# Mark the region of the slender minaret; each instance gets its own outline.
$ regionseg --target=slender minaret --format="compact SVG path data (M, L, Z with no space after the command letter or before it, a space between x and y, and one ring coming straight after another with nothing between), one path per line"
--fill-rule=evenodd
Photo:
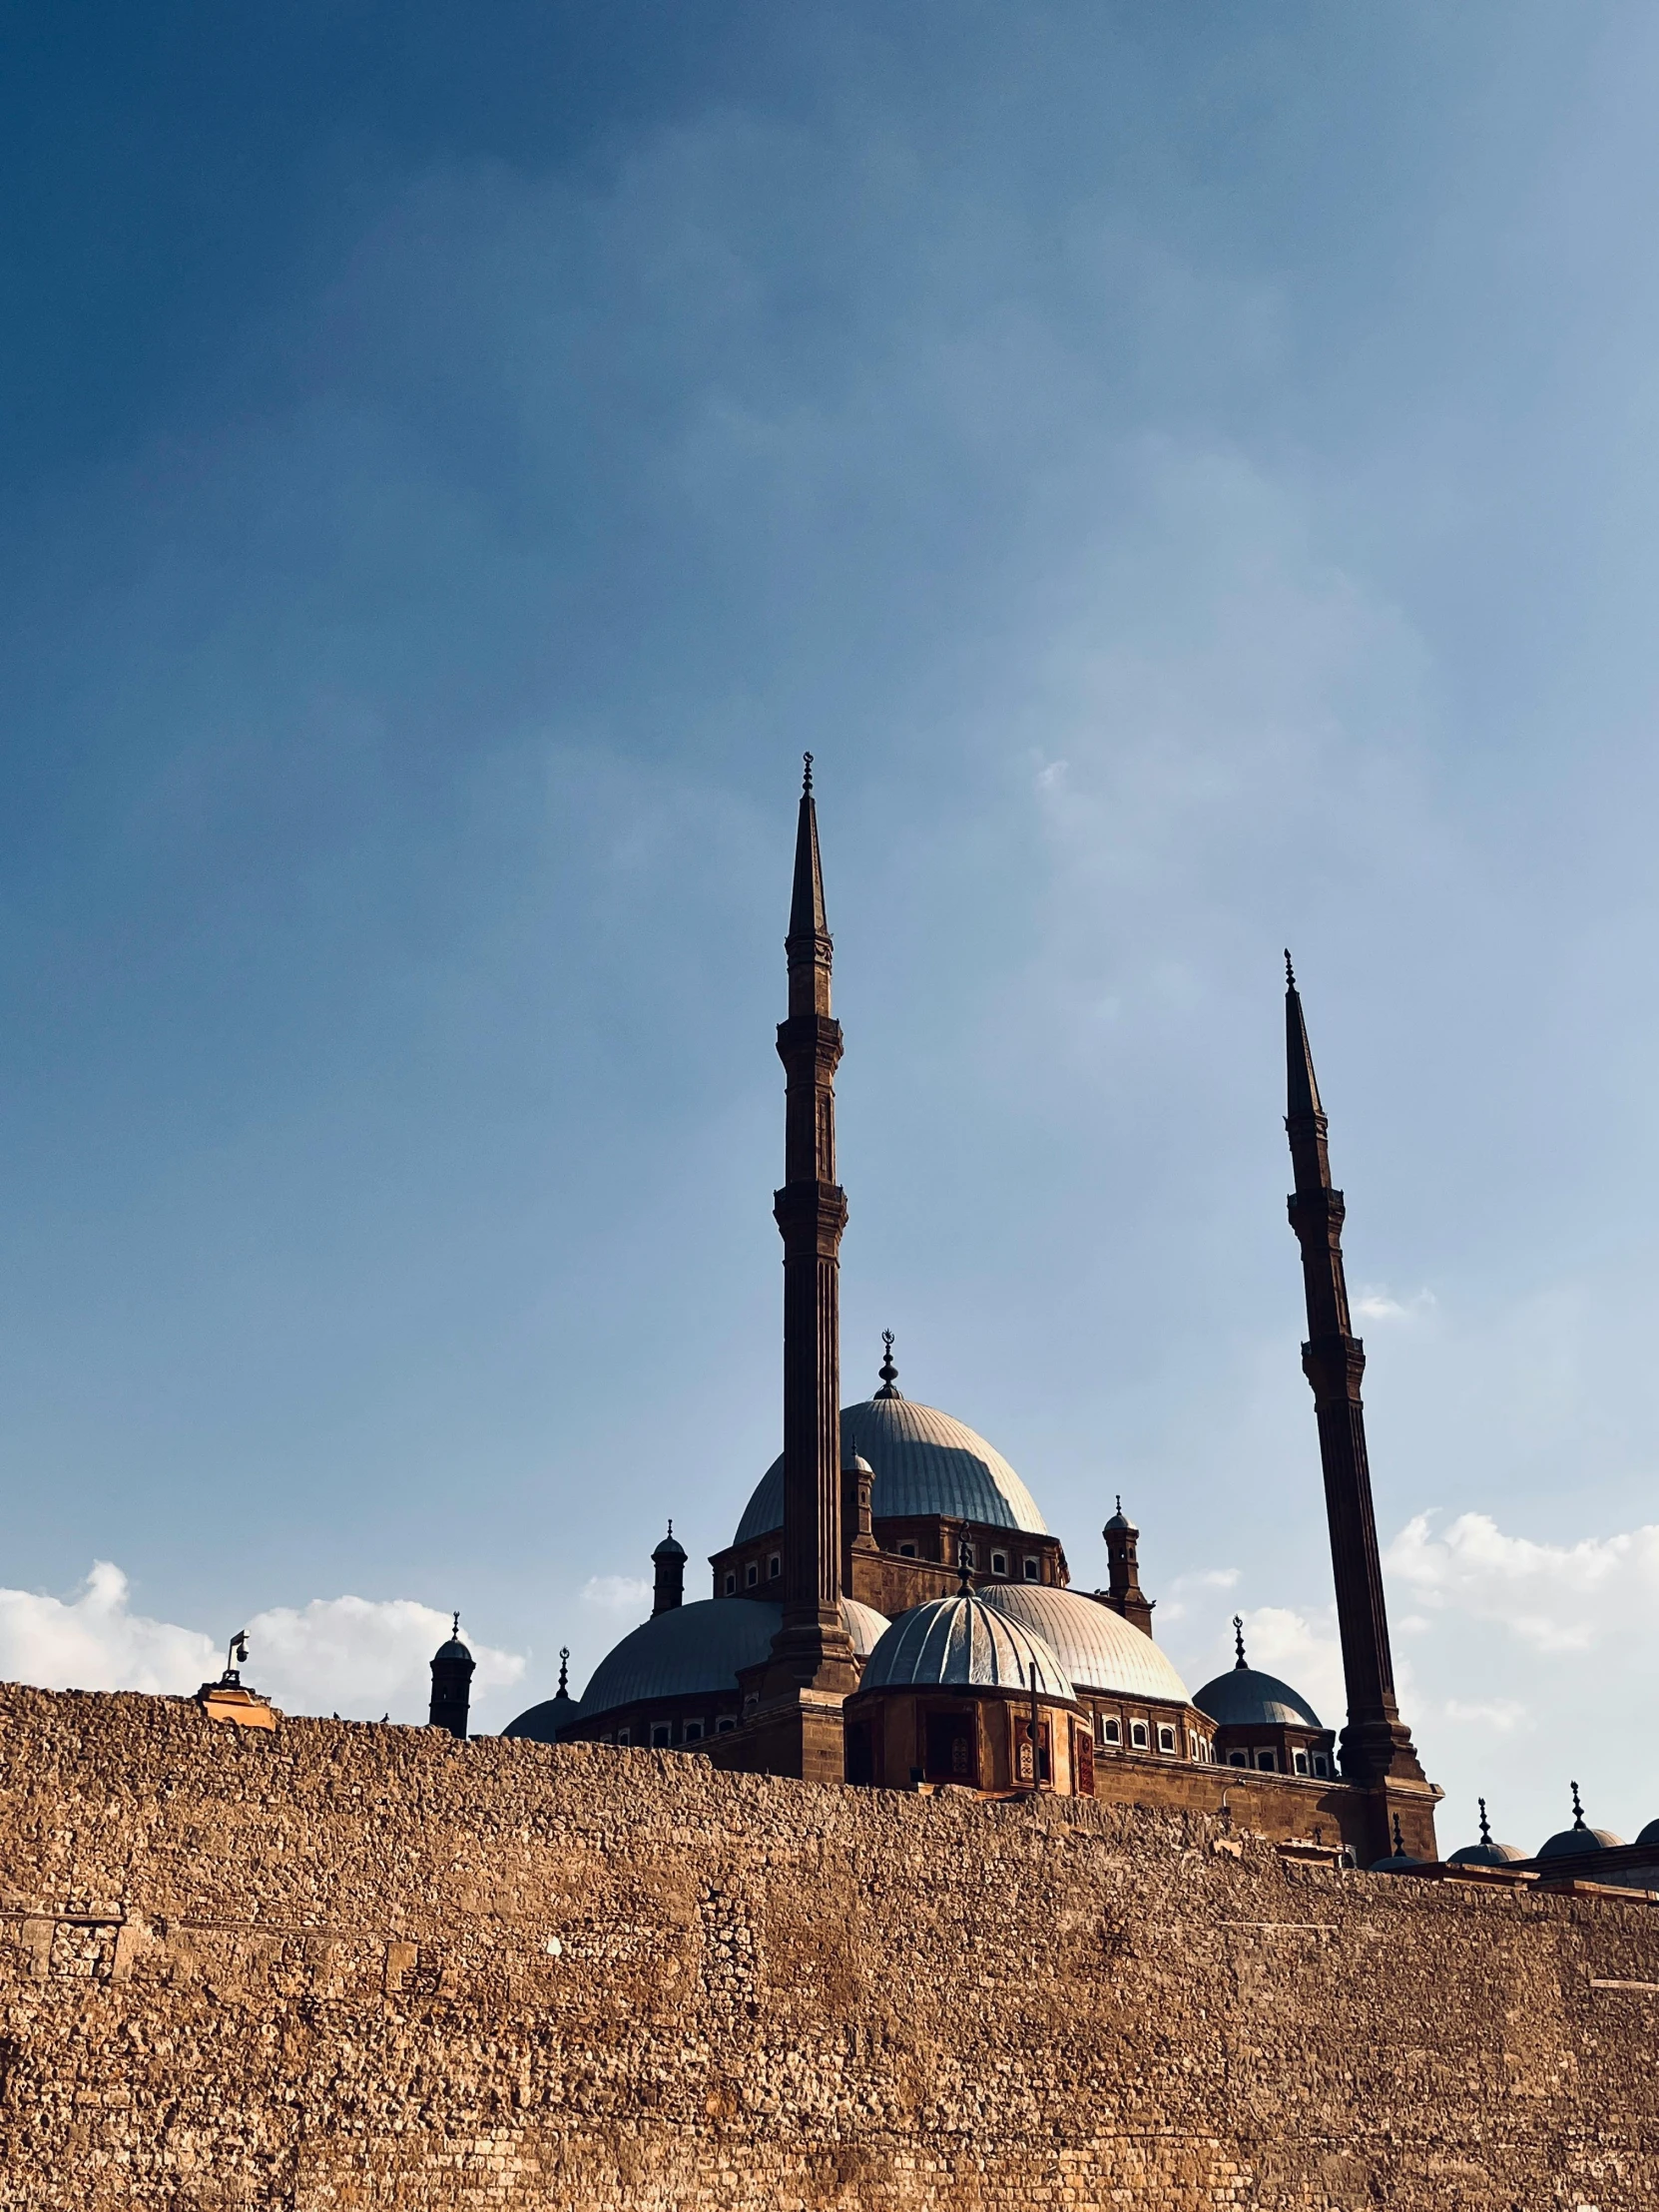
M784 1617L775 1645L774 1683L781 1675L799 1687L844 1695L856 1686L855 1661L840 1610L842 1561L839 1408L838 1249L847 1211L835 1177L833 1077L842 1052L841 1032L830 1011L831 941L827 924L810 756L806 755L787 949L788 1017L778 1028L778 1050L786 1071L786 1154L784 1187L775 1194L775 1214L784 1244Z
M1421 1767L1396 1704L1360 1388L1365 1363L1363 1344L1352 1332L1341 1242L1345 1211L1344 1194L1332 1186L1327 1141L1328 1121L1321 1102L1291 960L1287 951L1288 1132L1296 1190L1287 1203L1302 1252L1309 1334L1302 1360L1316 1405L1348 1703L1348 1724L1341 1736L1340 1759L1345 1780L1370 1788L1387 1781L1423 1782Z

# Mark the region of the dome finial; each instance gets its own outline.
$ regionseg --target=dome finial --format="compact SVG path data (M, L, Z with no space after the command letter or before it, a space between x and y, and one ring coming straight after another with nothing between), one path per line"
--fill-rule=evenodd
M1571 1781L1570 1786L1574 1816L1573 1825L1574 1830L1583 1830L1585 1826L1580 1796L1579 1786L1576 1781Z
M568 1695L567 1681L568 1673L569 1647L560 1647L560 1671L557 1695L564 1697Z
M452 1639L458 1639L459 1627L459 1616L458 1609L452 1612Z
M969 1589L972 1564L970 1549L965 1539L959 1541L958 1552L959 1593L966 1593Z
M1491 1841L1490 1829L1486 1811L1486 1802L1483 1797L1477 1800L1479 1815L1479 1825L1480 1837L1482 1846L1489 1846Z
M1236 1669L1245 1669L1247 1665L1244 1636L1244 1621L1242 1616L1236 1614L1233 1619L1237 1652Z
M813 767L814 755L809 751L803 754L804 766L804 781L803 788L804 794L810 794L813 790Z
M894 1341L894 1333L887 1330L882 1332L884 1355L878 1374L881 1386L875 1394L879 1397L895 1398L901 1395L896 1388L897 1369L892 1357Z
M1392 1818L1392 1839L1393 1853L1396 1858L1402 1859L1406 1856L1402 1840L1399 1815L1395 1812Z
M1290 949L1286 947L1284 953L1288 989L1296 990L1296 982Z

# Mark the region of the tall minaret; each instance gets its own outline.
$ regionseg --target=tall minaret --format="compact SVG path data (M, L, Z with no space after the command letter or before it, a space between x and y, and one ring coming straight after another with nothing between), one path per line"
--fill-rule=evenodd
M1341 1241L1346 1209L1343 1193L1333 1187L1327 1145L1328 1121L1321 1102L1291 958L1287 951L1288 1132L1296 1190L1288 1201L1290 1220L1301 1246L1309 1332L1302 1363L1315 1396L1349 1712L1339 1751L1345 1780L1370 1788L1392 1780L1423 1784L1421 1767L1396 1705L1361 1396L1365 1358L1362 1342L1352 1332Z
M812 755L807 754L799 816L792 903L787 940L788 1018L778 1027L778 1050L786 1071L786 1155L784 1187L775 1194L775 1215L784 1241L784 1610L769 1687L790 1678L802 1689L843 1696L856 1686L856 1665L841 1614L841 1459L839 1425L838 1248L847 1213L845 1198L835 1179L833 1077L842 1052L841 1032L830 1011L831 942L827 923L812 777Z

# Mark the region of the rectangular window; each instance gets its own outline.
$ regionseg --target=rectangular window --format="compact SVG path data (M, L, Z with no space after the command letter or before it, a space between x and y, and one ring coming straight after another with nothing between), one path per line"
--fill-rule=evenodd
M683 1728L683 1741L687 1743L701 1742L705 1734L705 1723L700 1719L686 1721Z
M993 1551L991 1558L991 1571L994 1577L1006 1578L1008 1571L1008 1556L1005 1552Z
M672 1724L667 1722L651 1723L650 1740L652 1748L666 1748L672 1744Z
M974 1750L974 1725L971 1716L935 1713L926 1717L925 1736L926 1780L933 1782L972 1784L976 1781Z
M1176 1729L1170 1725L1160 1724L1158 1728L1158 1749L1160 1753L1172 1755L1177 1751Z
M1305 1749L1296 1749L1293 1754L1293 1764L1294 1772L1300 1776L1306 1777L1310 1774L1309 1756Z
M1111 1716L1102 1716L1100 1720L1100 1741L1103 1746L1118 1747L1121 1743L1121 1723L1118 1718Z
M1023 1564L1023 1572L1025 1580L1034 1582L1040 1580L1040 1561L1034 1557L1025 1557Z
M1277 1754L1272 1750L1259 1750L1255 1753L1255 1763L1258 1771L1273 1773L1278 1771Z
M781 1554L775 1553L768 1558L768 1576L770 1580L781 1576L782 1568Z
M1132 1749L1145 1750L1149 1748L1149 1724L1143 1720L1132 1720L1130 1724L1130 1744Z

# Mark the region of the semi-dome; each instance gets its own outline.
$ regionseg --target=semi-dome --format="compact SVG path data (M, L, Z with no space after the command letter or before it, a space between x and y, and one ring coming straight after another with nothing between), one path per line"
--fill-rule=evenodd
M1238 1665L1204 1685L1194 1695L1193 1704L1219 1725L1284 1726L1320 1730L1324 1726L1308 1700L1290 1685L1262 1670Z
M964 1590L911 1609L887 1627L864 1667L861 1690L942 1687L987 1688L1031 1692L1034 1676L1037 1695L1074 1703L1077 1695L1057 1655L1040 1634L989 1605L978 1592Z
M968 1426L940 1410L883 1389L875 1398L841 1408L842 1450L862 1456L873 1470L871 1509L874 1519L944 1515L1042 1536L1049 1532L1023 1480L997 1450ZM761 1479L742 1516L733 1542L742 1544L782 1527L784 1515L784 1460L781 1454Z
M1153 1640L1100 1601L1068 1589L1026 1583L989 1583L975 1593L987 1606L1039 1635L1056 1654L1064 1672L1076 1686L1094 1691L1188 1703L1188 1690L1173 1665Z
M766 1659L783 1620L781 1605L745 1597L698 1600L660 1612L624 1637L602 1660L590 1680L579 1709L583 1724L613 1710L654 1699L735 1690L738 1671ZM843 1597L840 1611L855 1651L861 1659L873 1651L888 1626L886 1617L867 1605Z

